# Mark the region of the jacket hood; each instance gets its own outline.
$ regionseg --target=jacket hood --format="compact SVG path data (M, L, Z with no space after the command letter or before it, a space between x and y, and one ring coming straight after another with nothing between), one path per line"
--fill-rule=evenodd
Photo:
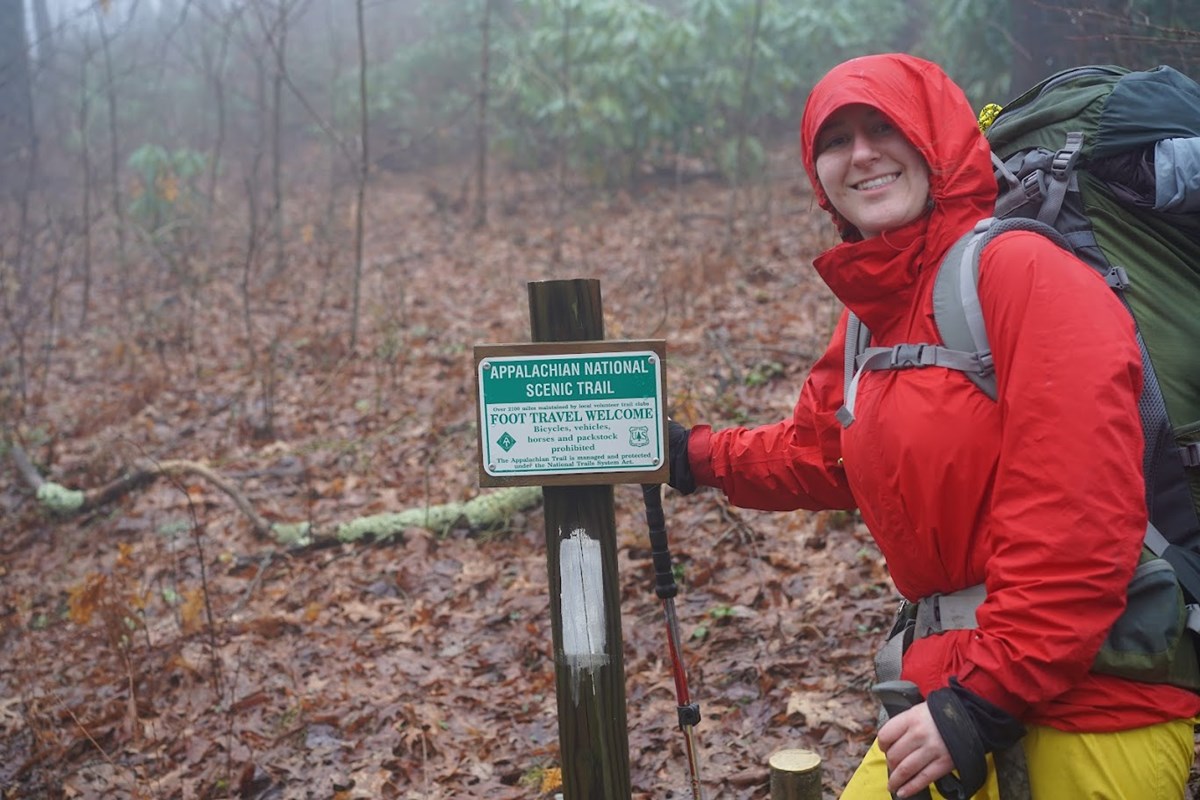
M935 64L903 53L857 57L834 68L814 87L807 101L801 123L802 160L820 206L830 213L844 241L813 262L832 290L874 330L880 330L879 320L872 321L873 304L911 285L925 266L935 266L957 238L979 220L992 214L997 191L988 143L979 130L974 113L962 90ZM819 130L834 112L849 104L868 104L886 115L923 156L930 168L931 211L903 228L866 240L833 208L818 179L815 166L815 143Z

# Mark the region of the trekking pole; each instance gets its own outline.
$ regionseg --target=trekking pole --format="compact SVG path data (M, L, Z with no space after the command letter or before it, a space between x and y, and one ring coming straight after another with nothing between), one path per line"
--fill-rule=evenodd
M668 643L675 686L679 724L684 736L693 800L703 800L704 796L700 778L694 734L694 728L701 718L699 705L690 701L686 672L681 658L678 625L674 601L677 592L677 588L673 573L661 496L661 484L642 484L643 494L655 573L655 593L662 600L667 625Z

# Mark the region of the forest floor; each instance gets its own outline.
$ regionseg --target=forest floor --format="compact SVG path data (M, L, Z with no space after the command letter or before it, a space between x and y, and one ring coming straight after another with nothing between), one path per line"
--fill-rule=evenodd
M189 259L143 257L123 304L115 269L97 267L87 321L81 322L81 279L68 270L54 336L39 336L19 404L8 353L5 407L22 409L10 432L45 478L75 490L101 487L136 464L192 459L228 480L271 522L308 522L318 535L361 516L467 500L480 494L472 347L529 340L527 282L583 276L601 281L607 339L665 338L670 413L687 423L760 424L787 416L806 372L823 348L839 309L809 265L833 234L792 165L786 165L767 186L739 192L737 224L728 231L729 188L705 181L572 196L560 228L553 187L528 174L497 177L490 223L477 232L453 199L462 174L382 175L371 185L358 348L350 353L350 238L346 218L326 240L305 226L288 247L282 273L260 262L247 280L236 235L223 233ZM227 495L194 474L149 482L84 515L54 516L44 510L6 454L0 473L0 790L8 798L552 798L559 755L544 522L540 506L523 510L494 530L412 528L384 540L293 548L261 536ZM880 555L854 515L738 511L711 490L687 498L667 489L664 503L682 587L677 602L693 699L701 704L699 763L709 798L768 798L767 757L780 748L801 747L821 755L826 796L836 796L874 735L875 708L868 696L870 661L897 600ZM656 596L639 490L614 488L632 789L638 800L690 797L660 602ZM296 215L319 219L324 198L288 198Z

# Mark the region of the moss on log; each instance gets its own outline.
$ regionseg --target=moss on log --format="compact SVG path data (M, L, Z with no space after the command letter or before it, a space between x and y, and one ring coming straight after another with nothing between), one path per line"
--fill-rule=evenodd
M343 542L354 541L369 536L375 539L387 539L411 528L425 528L441 535L456 527L465 527L475 530L487 530L506 527L515 513L537 505L541 498L541 487L510 487L487 492L465 502L407 509L403 511L358 518L338 526L336 537Z

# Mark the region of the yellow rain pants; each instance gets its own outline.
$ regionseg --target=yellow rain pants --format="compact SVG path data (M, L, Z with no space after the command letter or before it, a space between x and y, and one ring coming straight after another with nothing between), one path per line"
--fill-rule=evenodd
M1022 741L1026 754L1033 800L1183 800L1194 755L1193 719L1184 719L1116 733L1067 733L1043 726L1030 726ZM886 759L875 742L872 746L841 795L841 800L888 800ZM1000 800L994 770L989 769L988 781L972 800ZM932 793L935 800L942 800L935 787Z

